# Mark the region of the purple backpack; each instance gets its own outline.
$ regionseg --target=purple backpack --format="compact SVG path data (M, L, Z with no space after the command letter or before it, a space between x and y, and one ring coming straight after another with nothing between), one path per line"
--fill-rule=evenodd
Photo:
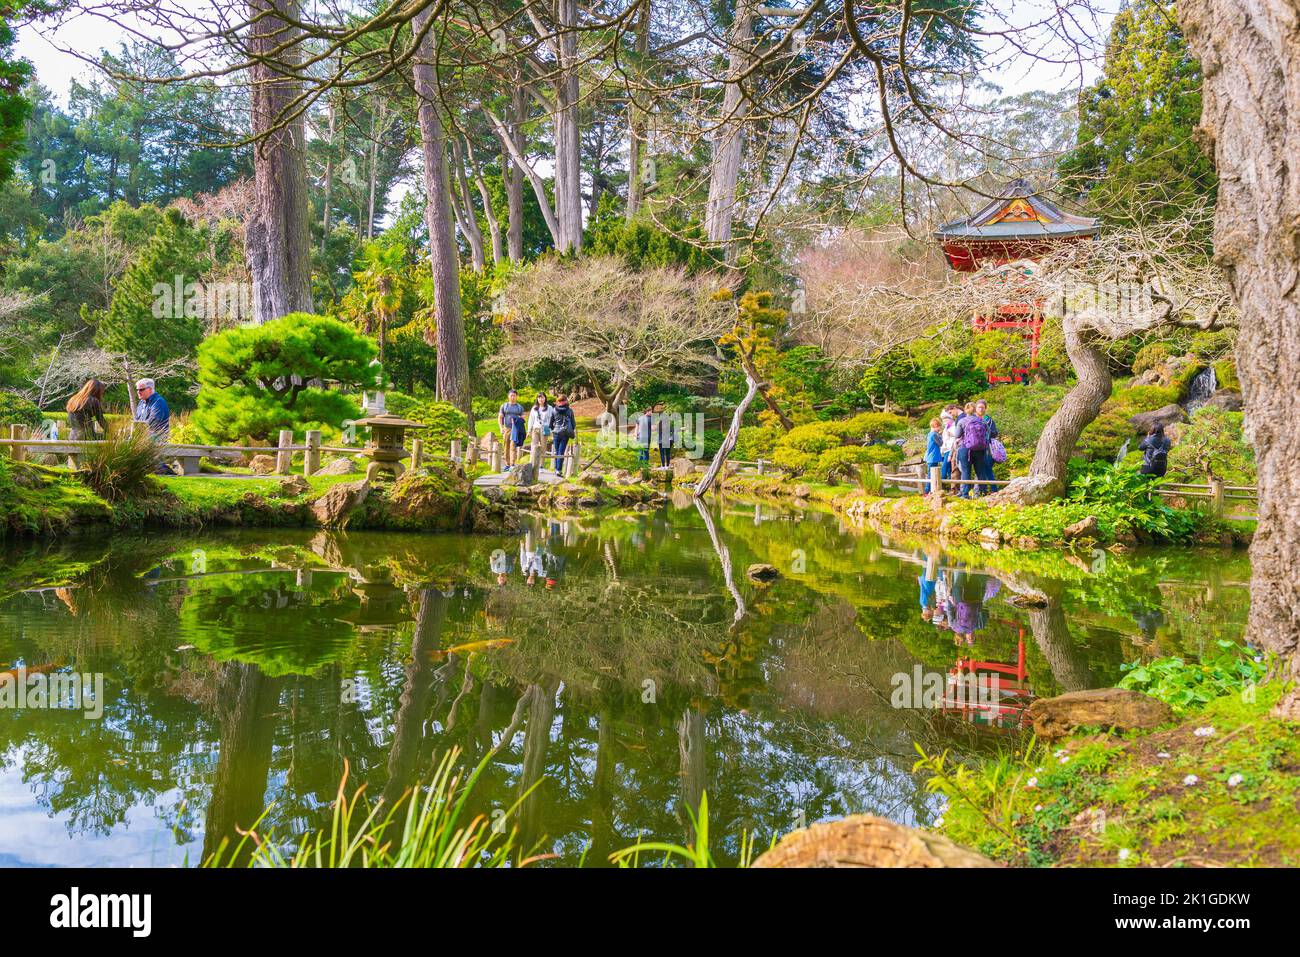
M962 446L969 451L984 451L988 446L988 436L987 425L981 417L971 414L962 420Z

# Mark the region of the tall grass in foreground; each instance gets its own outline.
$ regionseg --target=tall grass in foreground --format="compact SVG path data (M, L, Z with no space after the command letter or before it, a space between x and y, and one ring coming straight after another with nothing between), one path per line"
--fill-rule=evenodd
M147 490L151 476L158 471L161 460L160 450L157 443L147 430L136 430L129 424L112 428L104 442L78 454L78 469L75 474L101 497L110 502L118 502Z
M690 817L695 840L686 846L663 842L644 842L638 839L637 843L610 855L611 861L623 868L642 866L642 855L657 855L659 864L667 866L680 862L697 868L715 868L719 866L709 847L709 818L707 792L701 794L698 814L686 808ZM743 830L740 837L740 852L737 867L749 868L755 856L756 845L753 835ZM776 841L774 837L768 848L775 846Z
M418 785L390 804L366 800L364 784L348 797L346 767L328 826L303 836L288 856L273 833L257 831L270 809L236 842L225 841L203 864L208 867L332 868L448 868L524 866L546 856L515 856L516 831L505 826L527 794L494 820L480 814L466 820L465 805L491 754L485 757L464 780L457 765L459 748L444 753L427 788Z

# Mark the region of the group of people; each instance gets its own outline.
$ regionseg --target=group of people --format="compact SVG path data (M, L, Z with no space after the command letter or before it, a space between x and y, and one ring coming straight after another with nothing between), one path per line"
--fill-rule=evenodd
M108 427L105 417L103 398L106 386L99 380L91 377L65 404L70 439L74 441L91 441L108 437ZM158 439L166 439L170 433L170 411L167 402L156 390L156 382L150 378L142 378L135 385L138 398L133 415L134 421L146 423L151 434Z
M993 492L994 486L974 483L995 481L994 465L1006 461L1006 451L1000 439L997 425L989 413L987 402L982 400L964 405L955 403L945 407L939 417L931 419L924 461L928 468L941 467L941 480L947 481L956 473L962 481L958 494L964 498L976 497ZM931 491L927 480L924 491Z
M656 415L652 407L645 407L639 414L635 422L635 438L640 462L648 466L651 448L658 448L660 467L669 467L672 455L672 449L677 438L675 423L672 416L661 414Z
M540 432L544 449L553 454L554 470L560 474L569 443L576 434L576 419L565 394L558 395L554 404L550 403L545 392L539 392L531 408L526 410L519 401L517 390L510 389L506 402L501 405L498 414L498 422L505 451L505 461L508 468L518 461L519 450L525 446L534 432Z

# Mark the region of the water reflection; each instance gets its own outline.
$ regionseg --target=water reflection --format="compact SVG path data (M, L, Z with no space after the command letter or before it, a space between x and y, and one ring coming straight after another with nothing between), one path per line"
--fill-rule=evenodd
M720 858L733 856L742 829L766 838L801 823L858 811L910 822L929 820L933 801L912 771L916 745L970 752L991 747L1020 727L1031 698L1115 681L1120 662L1147 652L1193 654L1207 641L1239 635L1246 611L1246 560L1174 554L1116 557L1099 570L1055 555L986 554L849 532L831 517L730 503L709 511L687 507L608 517L539 522L518 538L279 532L140 538L12 550L0 563L0 666L104 672L107 700L104 720L90 723L71 711L0 710L0 860L10 863L195 863L269 811L264 826L288 837L324 823L346 765L353 782L390 801L432 773L437 757L454 745L471 764L488 757L475 809L487 815L516 804L524 845L596 865L640 835L675 841L691 838L690 814L707 790ZM889 699L896 678L914 671L937 677L941 693L933 707L895 708ZM770 587L748 582L742 571L752 562L772 563L784 576ZM958 693L972 677L987 695L972 702Z

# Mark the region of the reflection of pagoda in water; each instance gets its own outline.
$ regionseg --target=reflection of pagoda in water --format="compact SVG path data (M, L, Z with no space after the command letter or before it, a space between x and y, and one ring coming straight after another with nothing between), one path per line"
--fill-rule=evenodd
M352 624L359 634L392 630L399 624L413 620L407 606L407 597L405 591L393 583L392 571L387 565L369 564L348 569L348 576L352 583L352 591L360 600L359 606L337 617L337 620Z
M1026 655L1023 629L1020 629L1017 644L1017 661L1013 664L959 657L948 673L941 709L944 713L975 725L1014 732L1029 725L1028 709L1035 697L1027 679Z

